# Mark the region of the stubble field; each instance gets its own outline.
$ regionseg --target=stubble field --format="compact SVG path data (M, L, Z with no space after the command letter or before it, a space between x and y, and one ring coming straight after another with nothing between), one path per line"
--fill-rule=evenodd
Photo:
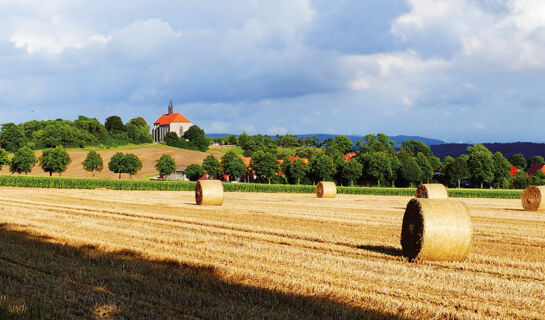
M399 242L402 218L408 197L338 195L336 199L318 199L309 194L226 193L223 207L202 207L194 205L194 192L174 192L0 188L0 316L23 317L109 319L126 318L159 319L327 319L543 319L545 312L545 214L523 212L519 200L491 199L462 199L470 208L473 225L473 246L465 262L429 262L409 263L402 256Z

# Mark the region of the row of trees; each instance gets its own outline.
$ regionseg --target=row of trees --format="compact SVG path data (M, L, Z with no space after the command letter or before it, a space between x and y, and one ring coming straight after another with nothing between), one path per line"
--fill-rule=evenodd
M62 146L66 148L74 148L99 145L110 146L114 146L125 145L131 143L136 144L151 143L150 127L142 117L138 117L130 120L125 125L119 116L112 116L107 118L104 125L95 118L90 118L83 116L79 116L77 120L73 121L65 120L61 119L40 121L34 120L26 122L20 124L8 123L3 124L0 132L0 147L10 152L15 152L26 145L31 149L39 149L54 148L58 146Z

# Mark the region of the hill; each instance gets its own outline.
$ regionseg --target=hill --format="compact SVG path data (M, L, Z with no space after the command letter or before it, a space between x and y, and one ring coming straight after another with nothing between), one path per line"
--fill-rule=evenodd
M502 153L505 157L510 158L513 154L520 153L524 155L526 159L528 159L536 155L545 156L545 143L517 142L513 143L483 143L490 151L494 153L498 151ZM461 154L465 153L467 148L471 144L452 144L433 145L430 146L434 154L441 159L448 155L455 157L457 157Z
M95 173L95 178L106 178L117 179L118 175L108 170L108 162L113 155L118 152L134 154L139 157L143 164L141 171L132 177L134 179L143 180L152 175L158 174L155 165L156 161L162 154L168 154L173 157L177 165L187 165L195 163L201 164L206 157L211 153L216 155L214 151L208 153L168 147L161 145L146 145L142 146L135 146L127 148L96 150L102 157L104 164L104 169L100 172ZM87 155L88 151L83 149L68 150L72 160L65 173L62 174L63 177L92 177L92 174L84 170L82 166L83 161ZM49 174L44 172L37 163L29 175L34 176L48 176ZM6 174L8 171L5 167L1 174ZM37 158L42 154L39 150L36 154ZM128 175L123 174L121 178L128 178Z

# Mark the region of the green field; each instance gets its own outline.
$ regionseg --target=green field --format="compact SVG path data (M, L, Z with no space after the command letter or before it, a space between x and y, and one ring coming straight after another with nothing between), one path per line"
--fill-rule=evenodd
M79 189L92 189L103 188L115 190L138 190L171 191L193 191L195 187L195 182L161 181L129 180L99 179L71 178L49 177L17 176L0 175L0 186L40 188ZM224 190L227 192L253 192L276 193L315 193L315 186L311 185L250 184L240 183L224 183ZM512 190L466 189L448 189L450 197L465 198L494 198L517 199L521 198L522 190ZM410 196L415 194L415 188L390 188L368 187L344 187L340 186L338 189L338 194L377 195Z

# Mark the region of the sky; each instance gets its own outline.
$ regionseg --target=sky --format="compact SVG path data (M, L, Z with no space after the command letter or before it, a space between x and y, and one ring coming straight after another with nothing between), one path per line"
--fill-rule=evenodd
M545 105L545 0L248 0L166 1L118 0L114 1L52 0L0 0L0 123L60 118L74 120L81 114L103 120L112 114L126 120L142 115L150 124L166 111L169 100L173 100L174 108L209 133L292 134L324 133L354 135L383 132L389 135L417 135L453 142L505 142L526 141L543 142Z

